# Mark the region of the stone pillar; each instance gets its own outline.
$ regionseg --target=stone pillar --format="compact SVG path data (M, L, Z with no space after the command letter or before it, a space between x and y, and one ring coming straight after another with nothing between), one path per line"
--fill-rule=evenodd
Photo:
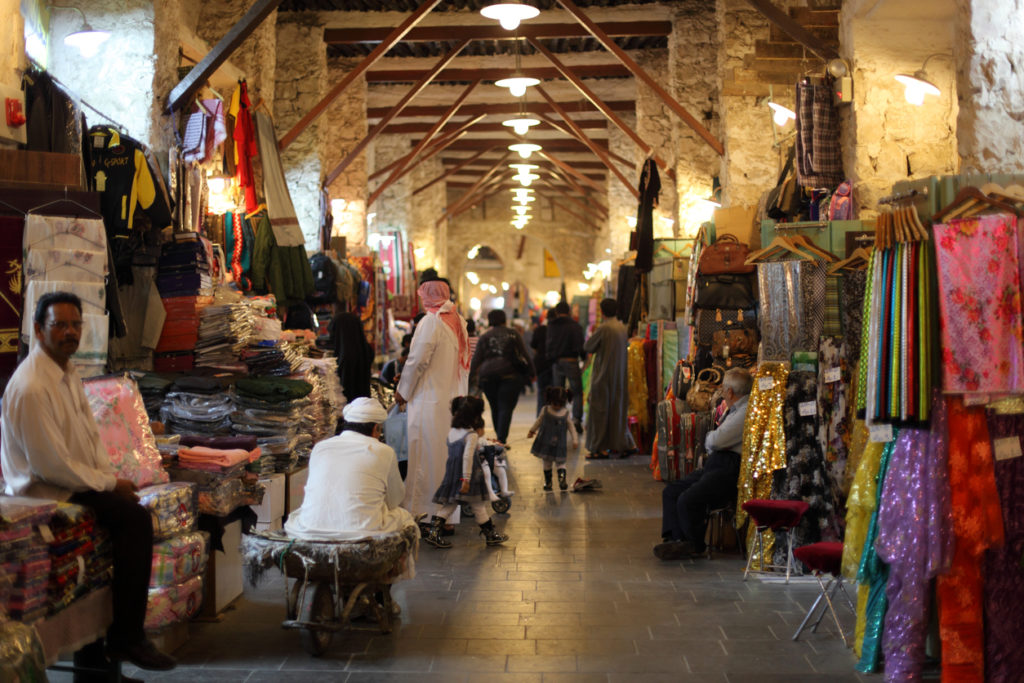
M388 186L372 206L367 207L368 216L375 213L372 221L368 220L368 234L386 230L408 230L411 210L409 203L409 174L406 175ZM378 135L371 149L367 149L367 155L372 154L372 171L382 169L411 151L409 137L405 135ZM375 191L391 172L389 171L370 182L369 191Z
M447 262L444 249L439 249L435 246L447 243L447 233L448 221L444 220L439 225L435 222L442 214L446 206L446 197L445 182L439 182L413 196L413 191L444 172L440 154L435 156L419 165L407 175L409 179L408 190L410 196L411 216L407 231L409 241L417 248L423 248L423 260L417 259L417 268L421 270L431 266L437 268L439 272L446 272Z
M327 72L326 48L323 39L323 26L314 14L295 13L278 21L276 34L277 58L275 73L276 90L274 101L275 125L279 136L291 129L319 101L326 90ZM287 184L306 243L307 250L313 251L319 247L320 188L324 172L324 162L328 125L322 116L303 131L282 154Z
M324 114L328 132L328 142L325 152L324 174L330 173L367 134L366 99L367 91L365 77L360 77L353 82L341 93ZM332 234L346 237L348 245L366 244L367 151L357 157L334 181L328 188L332 203L334 221ZM329 88L339 81L358 64L358 60L338 59L329 62Z
M735 71L744 69L744 57L754 52L756 40L766 40L769 35L769 21L744 0L718 0L717 9L719 44L718 72L724 88L720 91L721 137L726 151L721 163L720 179L723 191L722 202L724 206L757 205L761 194L774 184L779 166L779 154L773 147L771 112L766 105L766 97L739 88L731 89L724 84L735 80Z
M717 29L715 8L702 0L687 0L673 8L673 29L669 39L670 92L690 114L696 118L714 135L720 138L719 87L717 64L720 37ZM696 132L674 114L670 113L673 129L672 137L674 141L677 201L677 215L676 234L681 237L693 237L702 223L711 218L709 206L702 200L712 195L713 177L720 174L720 157Z
M673 136L674 130L673 119L675 115L655 92L638 79L636 89L637 134L663 158L670 169L675 167L677 156ZM676 183L665 169L659 168L661 187L658 206L654 212L653 232L656 238L673 237L678 223ZM644 71L658 82L664 84L670 82L669 55L663 50L643 52L637 55L637 62ZM640 173L636 171L632 180L638 187ZM630 144L639 151L630 139Z
M956 60L956 80L960 107L957 123L957 139L963 172L1012 173L1024 171L1024 123L1020 114L1024 109L1024 50L1020 38L1024 29L1024 2L1017 0L994 2L990 0L956 0L956 32L953 52ZM934 58L929 64L929 75L934 62Z
M0 0L0 16L7 17L6 21L0 22L0 85L15 88L20 87L21 79L20 71L26 67L25 53L24 24L20 10L20 0Z
M957 90L950 56L933 57L927 64L928 77L943 91L939 97L928 96L921 107L905 101L903 86L894 77L899 73L914 74L930 54L951 54L954 30L952 1L930 4L919 12L907 14L905 7L877 5L870 0L856 0L844 4L840 17L841 56L851 65L853 81L853 104L841 107L844 168L854 185L855 216L869 219L878 213L877 199L890 193L893 183L910 178L957 173Z

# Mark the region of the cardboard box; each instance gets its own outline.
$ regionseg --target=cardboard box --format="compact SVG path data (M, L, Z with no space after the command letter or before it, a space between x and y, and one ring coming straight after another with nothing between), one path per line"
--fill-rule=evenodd
M283 517L279 517L268 522L257 522L255 525L255 529L259 531L275 531L283 529Z
M257 523L269 523L275 520L279 520L285 513L286 483L286 476L282 473L278 473L260 477L259 481L264 487L264 496L261 504L250 506L257 515Z
M225 527L222 540L224 551L211 551L204 579L204 594L202 616L213 618L243 593L243 566L241 552L241 521L237 520Z
M714 216L715 234L717 240L726 234L735 236L741 243L746 244L752 249L761 249L761 234L755 222L758 207L740 206L716 209Z

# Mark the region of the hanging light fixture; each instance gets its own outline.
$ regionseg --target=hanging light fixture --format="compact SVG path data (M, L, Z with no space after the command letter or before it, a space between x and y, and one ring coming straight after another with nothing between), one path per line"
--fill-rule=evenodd
M82 25L80 29L67 35L63 40L66 45L76 48L82 56L87 58L95 56L99 48L110 36L109 32L94 29L87 20L83 11L75 6L66 6L50 5L49 9L63 9L76 11L82 16Z
M515 169L518 174L525 174L530 173L535 170L539 168L539 166L534 164L524 164L519 163L515 164L509 164L509 168Z
M792 110L775 102L769 101L768 105L773 112L773 122L780 127L785 126L788 121L796 119L796 113Z
M533 180L539 179L540 176L538 174L526 173L519 173L512 178L519 182L521 186L525 187L529 187Z
M525 205L517 205L510 207L520 216L524 216L529 211L529 207Z
M529 159L532 153L540 151L542 148L540 145L531 143L518 143L508 146L509 150L517 152L522 159Z
M935 53L926 58L921 68L911 75L903 73L895 75L895 79L905 86L904 96L907 102L920 107L923 103L926 95L940 96L941 91L935 84L928 80L926 69L927 63L934 57L952 57L945 53Z
M517 2L507 2L484 7L479 12L486 18L498 21L505 30L515 30L522 21L534 18L539 15L539 10L535 7Z
M531 77L523 76L521 68L521 59L519 47L519 38L515 37L515 70L513 76L496 81L495 86L508 88L512 96L517 97L524 97L527 88L538 85L541 80Z
M522 113L514 118L506 120L502 122L503 126L511 127L517 135L521 136L526 135L531 127L540 124L539 120L527 116Z

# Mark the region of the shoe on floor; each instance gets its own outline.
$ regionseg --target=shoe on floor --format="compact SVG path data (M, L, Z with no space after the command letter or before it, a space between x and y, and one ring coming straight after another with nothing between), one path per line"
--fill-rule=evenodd
M670 561L686 559L699 555L700 553L690 541L666 541L655 546L653 550L654 555L659 559L665 561Z
M108 648L108 653L111 659L119 661L127 661L142 669L158 671L172 670L178 665L174 658L160 651L147 637L135 644L130 646L121 646L113 645Z
M582 434L584 430L583 426L581 421L577 420L574 420L574 424L577 434Z

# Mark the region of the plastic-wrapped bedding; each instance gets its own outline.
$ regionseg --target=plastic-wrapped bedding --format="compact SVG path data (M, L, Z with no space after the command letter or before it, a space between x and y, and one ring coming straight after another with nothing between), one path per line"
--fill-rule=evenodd
M205 532L193 532L175 536L154 545L150 583L150 588L159 588L179 584L191 578L202 574L207 564L209 547L209 535Z
M15 621L0 622L0 681L46 681L46 663L43 647L36 630L31 626Z
M194 483L175 482L147 487L139 491L140 503L150 511L153 523L154 541L161 540L183 533L194 531L196 524L196 496Z
M144 627L148 630L156 630L180 622L188 620L197 614L201 606L203 594L203 584L201 576L195 576L180 583L158 588L150 588L148 598L146 615Z

